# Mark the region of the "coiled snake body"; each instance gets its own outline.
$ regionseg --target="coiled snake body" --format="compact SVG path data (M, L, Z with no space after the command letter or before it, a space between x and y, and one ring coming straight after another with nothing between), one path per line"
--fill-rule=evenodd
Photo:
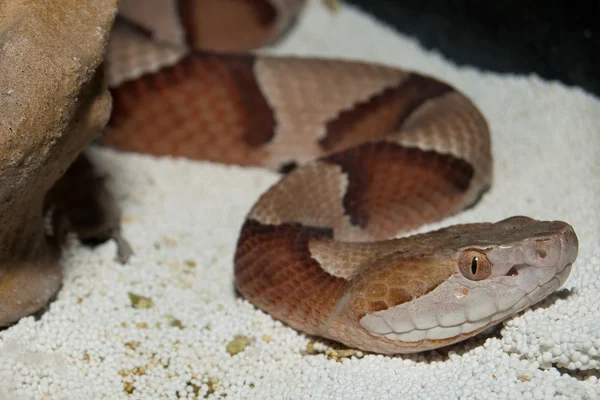
M487 122L471 101L446 83L393 67L355 61L234 54L234 39L206 33L210 24L192 18L204 9L213 19L220 12L236 15L236 2L213 2L178 2L179 9L149 3L158 10L153 17L131 5L121 10L126 18L154 34L153 40L125 24L115 27L107 56L108 76L114 100L112 117L103 139L105 145L121 150L265 167L286 172L285 176L258 199L242 227L235 256L235 285L241 294L259 308L300 331L329 338L360 349L383 353L408 353L436 348L466 339L543 299L565 282L577 253L577 238L569 224L514 217L499 222L458 225L425 234L396 239L399 234L456 213L475 202L491 182L492 158ZM280 34L301 6L299 1L238 2L238 7L261 7L271 4L274 18L243 37L242 49ZM161 28L170 17L185 34L180 49ZM227 50L227 54L187 49Z

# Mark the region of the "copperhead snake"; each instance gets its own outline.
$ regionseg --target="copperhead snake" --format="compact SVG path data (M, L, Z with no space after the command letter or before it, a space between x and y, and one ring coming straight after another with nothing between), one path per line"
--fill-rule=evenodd
M113 114L102 140L103 145L122 151L264 167L286 174L257 200L242 225L234 259L235 284L240 294L260 309L297 330L333 340L358 349L385 354L410 353L438 348L465 340L544 299L564 283L577 256L578 244L574 229L563 221L538 221L521 215L497 222L457 225L423 234L397 238L422 225L435 222L473 205L491 184L493 159L487 121L470 99L445 82L395 67L360 61L261 55L247 51L280 37L302 11L303 0L259 0L143 1L122 1L121 20L113 30L106 58L106 73L113 97ZM231 31L223 33L225 22Z

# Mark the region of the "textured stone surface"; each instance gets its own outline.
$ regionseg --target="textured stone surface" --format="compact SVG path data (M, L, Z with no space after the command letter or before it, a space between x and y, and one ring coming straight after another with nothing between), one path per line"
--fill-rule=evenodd
M116 0L97 0L93 2L81 2L77 0L36 1L0 0L0 198L0 326L6 325L34 312L44 306L60 287L62 279L58 249L54 240L45 234L43 216L44 196L73 161L100 131L106 123L110 112L111 103L100 69L104 49L116 11Z

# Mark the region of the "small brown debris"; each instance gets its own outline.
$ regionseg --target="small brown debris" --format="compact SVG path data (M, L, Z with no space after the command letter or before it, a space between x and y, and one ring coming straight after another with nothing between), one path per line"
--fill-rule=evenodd
M169 326L174 327L176 327L182 330L185 328L181 321L170 314L165 315L165 316L169 321Z
M154 303L152 299L148 297L145 297L131 292L127 292L130 300L133 307L137 309L147 309L152 308L154 307Z
M118 374L123 377L127 377L129 375L134 375L141 376L146 374L146 367L142 366L138 366L140 367L135 367L132 369L128 371L123 369L118 371Z
M88 362L90 361L90 357L88 353L86 352L84 352L83 359L84 361Z
M135 388L131 382L125 382L124 385L124 392L130 395L131 394L134 392Z
M136 326L138 329L146 329L148 328L148 324L145 322L140 322L142 323L137 323Z
M195 385L195 384L190 381L189 380L186 384L186 386L188 386L192 387L193 392L196 397L199 395L200 390L200 386Z
M264 335L263 338L262 338L265 343L270 343L272 339L267 335Z
M189 268L195 268L197 264L195 260L186 260L185 263Z
M246 336L242 335L237 335L234 339L227 344L226 351L232 356L241 352L247 347L251 344L251 339Z
M358 357L358 358L362 357L362 353L358 350L354 349L327 349L325 353L327 355L328 359L338 361L343 358L350 358L354 356Z
M532 380L535 377L532 371L526 370L519 370L517 373L517 377L520 381L524 382L528 382Z
M140 343L135 341L133 341L125 343L125 347L134 351L139 347Z
M315 345L315 342L312 341L308 343L306 347L305 353L309 355L313 355L321 353L321 351L317 350L314 345Z
M207 383L208 389L207 395L213 394L218 388L219 382L216 378L211 378L213 377L209 378Z
M315 346L316 342L311 341L307 344L306 349L302 354L309 355L324 354L329 358L327 359L338 361L343 358L350 358L354 356L360 358L363 356L363 353L359 350L347 348L329 348L325 351L317 349Z

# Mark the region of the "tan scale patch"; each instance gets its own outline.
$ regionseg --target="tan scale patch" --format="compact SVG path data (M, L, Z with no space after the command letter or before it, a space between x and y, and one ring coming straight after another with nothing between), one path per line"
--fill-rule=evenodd
M460 93L452 92L426 102L414 111L404 122L399 129L398 134L387 139L399 144L410 147L416 147L423 150L434 150L441 154L447 154L466 161L472 165L475 173L471 187L478 190L482 185L491 184L492 160L490 144L489 128L484 118L470 100Z
M326 135L326 123L336 118L340 112L353 108L357 102L365 101L384 90L397 85L408 76L407 72L398 69L358 62L346 62L315 58L309 59L291 57L287 58L264 57L257 60L255 70L258 82L268 102L275 111L278 124L273 142L268 146L271 157L266 164L275 168L281 163L295 160L299 163L304 163L324 154L318 140Z
M403 245L407 241L398 239L376 242L338 242L326 239L312 239L309 243L309 250L313 259L320 263L321 267L331 275L348 280L362 267L375 260L384 256L395 252L400 254L406 250Z
M154 40L177 46L185 46L185 33L180 21L178 9L178 0L120 0L119 7L119 15L124 18L149 32Z
M351 225L343 207L342 200L348 186L347 177L341 170L340 166L318 162L314 162L291 172L281 181L263 194L250 213L248 217L266 225L280 225L286 223L294 223L317 228L329 228L333 229L335 240L365 240L365 232L359 228Z
M152 40L134 28L122 22L116 22L111 32L105 57L106 67L106 74L109 87L116 87L124 82L138 78L144 74L157 71L164 67L175 64L187 54L187 49L183 47L171 46L158 43Z

